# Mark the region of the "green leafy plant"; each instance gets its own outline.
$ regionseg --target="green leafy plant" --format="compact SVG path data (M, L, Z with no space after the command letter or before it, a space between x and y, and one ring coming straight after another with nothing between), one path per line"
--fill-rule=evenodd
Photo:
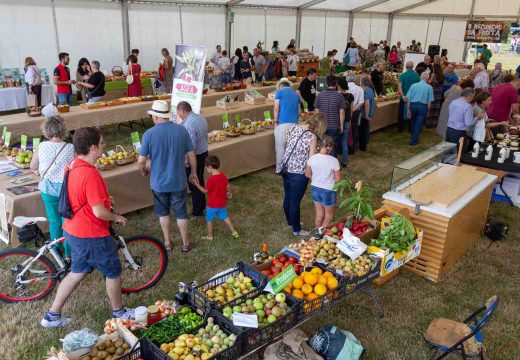
M385 247L389 249L393 252L400 252L406 250L414 242L416 235L413 223L404 216L398 213L391 217L389 225L381 230L380 234L377 240L373 240L373 245L380 247Z
M197 54L193 51L186 51L181 54L181 56L176 56L176 59L180 62L186 66L179 72L178 77L182 78L183 75L190 75L194 78L196 79L197 75L198 59Z
M353 220L362 221L366 218L374 219L374 212L371 204L372 190L369 186L361 186L358 190L356 187L349 179L343 179L336 183L334 188L337 192L341 200L338 207L346 210L348 213L353 215L353 217L346 226L350 226Z

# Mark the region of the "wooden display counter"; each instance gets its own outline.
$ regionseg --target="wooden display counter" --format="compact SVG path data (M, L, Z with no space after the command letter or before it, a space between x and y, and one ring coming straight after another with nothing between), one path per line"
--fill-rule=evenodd
M404 207L410 211L411 219L416 227L424 231L421 253L418 257L405 265L406 268L435 282L439 282L450 270L465 253L479 235L486 222L493 186L496 180L496 176L480 172L472 167L463 166L458 168L446 164L446 173L451 172L450 176L444 176L443 181L439 181L436 171L424 176L419 175L413 184L403 189L388 192L383 195L383 207L396 211ZM426 205L421 205L417 211L416 205L419 200L431 202ZM412 201L409 194L410 190L415 190L411 196L416 202ZM452 186L445 186L448 182Z

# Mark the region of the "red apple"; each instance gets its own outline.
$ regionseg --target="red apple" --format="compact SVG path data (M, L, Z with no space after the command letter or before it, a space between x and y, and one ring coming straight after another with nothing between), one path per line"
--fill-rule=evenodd
M276 259L273 259L271 263L273 264L271 265L275 265L279 263L279 260L275 258Z
M282 268L284 264L280 262L279 262L274 265L274 266L280 269L281 268Z
M296 258L291 256L290 258L289 256L289 261L293 263L297 263L298 261Z

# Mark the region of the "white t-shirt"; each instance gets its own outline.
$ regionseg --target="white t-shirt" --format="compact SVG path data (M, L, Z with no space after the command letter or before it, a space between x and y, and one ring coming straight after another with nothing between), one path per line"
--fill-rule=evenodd
M312 173L311 185L320 188L329 190L333 190L335 183L335 177L334 172L340 170L340 165L337 159L330 155L323 155L318 153L310 157L307 164L311 167Z
M230 68L230 59L227 57L222 57L218 59L218 67L221 71L225 72L229 72Z
M288 71L297 71L298 69L299 58L298 55L290 55L287 57L288 65L289 63Z

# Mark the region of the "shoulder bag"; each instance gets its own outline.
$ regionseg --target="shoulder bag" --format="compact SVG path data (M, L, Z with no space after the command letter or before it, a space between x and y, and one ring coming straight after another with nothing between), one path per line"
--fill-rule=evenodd
M55 163L57 159L60 154L64 149L67 145L67 143L64 143L55 156L48 167L43 172L40 177L40 181L42 181L45 177L47 173L50 169Z
M130 85L133 83L134 79L132 72L132 70L133 64L131 63L129 67L130 69L129 73L126 78L126 82L129 86Z
M83 166L79 166L75 168L72 168L73 163L69 163L67 166L68 169L65 173L59 197L58 208L59 214L63 217L67 219L72 219L75 214L70 203L68 192L68 185L69 175L71 171L80 167L85 167ZM87 203L81 205L76 213L80 211Z
M299 142L305 133L310 132L309 130L305 130L298 138L294 144L294 145L289 154L284 160L280 167L280 169L275 173L282 176L286 174L288 169L288 163L293 154L293 153L297 146Z

